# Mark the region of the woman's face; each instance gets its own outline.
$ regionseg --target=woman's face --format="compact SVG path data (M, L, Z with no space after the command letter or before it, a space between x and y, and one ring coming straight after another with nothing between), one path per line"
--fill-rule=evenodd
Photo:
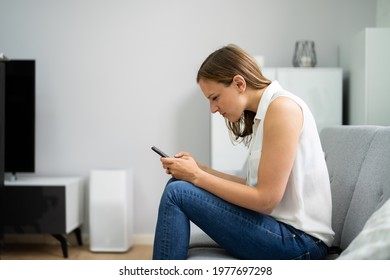
M210 109L211 113L219 112L223 117L227 119L231 122L234 122L239 120L245 108L245 99L239 86L234 81L227 87L223 84L210 80L204 79L200 79L199 85L206 98L210 101Z

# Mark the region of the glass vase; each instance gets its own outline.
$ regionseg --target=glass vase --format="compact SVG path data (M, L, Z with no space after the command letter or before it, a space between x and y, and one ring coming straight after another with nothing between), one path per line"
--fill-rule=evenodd
M297 41L295 45L295 49L293 59L293 66L296 67L314 67L316 64L316 57L315 46L314 41Z

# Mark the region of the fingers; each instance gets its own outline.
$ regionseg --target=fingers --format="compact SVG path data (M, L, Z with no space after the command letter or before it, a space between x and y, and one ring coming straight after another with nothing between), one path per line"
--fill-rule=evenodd
M172 174L170 168L171 166L172 168L173 163L172 159L168 158L161 158L160 161L162 162L162 166L165 170L166 175L167 174L171 174L170 175Z
M192 155L190 153L186 152L180 152L178 153L173 157L177 158L188 157L192 157Z
M173 164L174 160L171 158L160 158L160 162L161 161L164 168L167 168Z
M173 173L173 170L172 169L168 167L168 168L165 169L165 173L172 176L173 177L175 177Z
M193 160L193 159L190 153L186 152L179 152L172 158L160 158L160 160L164 169L166 174L172 175L172 177L178 176L180 177L183 171L187 171L190 169L191 165L189 161Z

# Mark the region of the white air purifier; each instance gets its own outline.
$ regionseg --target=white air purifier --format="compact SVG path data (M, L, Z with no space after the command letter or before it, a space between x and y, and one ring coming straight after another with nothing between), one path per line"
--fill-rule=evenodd
M89 199L90 231L90 250L94 252L127 252L132 245L133 227L133 183L131 170L115 169L111 170L92 170L90 176Z

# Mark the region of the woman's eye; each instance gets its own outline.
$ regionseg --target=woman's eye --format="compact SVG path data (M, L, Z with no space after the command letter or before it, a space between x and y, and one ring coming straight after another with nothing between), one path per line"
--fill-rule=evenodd
M218 98L218 96L216 96L211 99L214 101L216 101Z

